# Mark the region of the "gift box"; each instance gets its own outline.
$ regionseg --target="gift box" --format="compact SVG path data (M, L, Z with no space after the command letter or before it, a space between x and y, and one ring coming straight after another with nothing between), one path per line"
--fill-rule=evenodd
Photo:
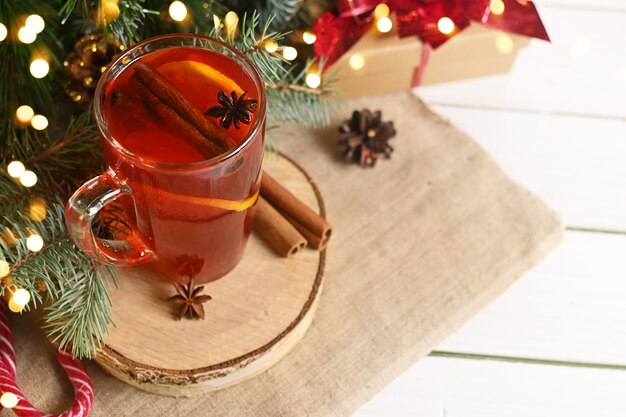
M399 38L395 29L383 34L375 30L370 30L346 53L332 66L329 73L337 78L335 85L343 98L352 98L369 95L395 92L405 90L417 85L416 74L422 62L423 43L416 37ZM478 25L473 25L431 52L419 85L427 85L509 72L520 50L528 45L530 38L486 28Z

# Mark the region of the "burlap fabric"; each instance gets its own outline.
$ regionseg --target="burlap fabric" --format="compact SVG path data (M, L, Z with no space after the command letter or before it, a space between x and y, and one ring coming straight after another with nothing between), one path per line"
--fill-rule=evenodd
M392 158L369 170L343 164L336 148L336 128L318 132L295 128L280 130L279 147L308 170L321 188L335 232L328 251L325 287L315 321L301 344L275 367L255 379L202 398L180 399L155 396L132 388L104 373L95 363L86 364L95 386L96 398L91 416L208 416L213 417L348 416L414 362L424 356L540 260L563 237L559 218L534 196L508 178L491 158L470 138L408 94L367 98L347 103L337 121L348 116L353 108L383 109L385 119L394 120L399 135L391 141L396 150ZM72 403L71 387L54 361L52 350L41 335L37 316L12 319L18 355L19 382L36 405L49 412L59 412Z

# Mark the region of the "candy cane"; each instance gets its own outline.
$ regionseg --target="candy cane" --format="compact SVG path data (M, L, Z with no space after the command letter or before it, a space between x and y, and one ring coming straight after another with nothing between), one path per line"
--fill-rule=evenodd
M16 383L16 365L11 333L4 303L0 302L0 393L10 392L16 395L19 403L11 410L19 417L86 417L93 403L93 389L90 379L81 363L64 350L59 350L56 355L58 361L65 371L74 387L75 395L75 402L71 409L55 416L43 413L35 409L25 398Z

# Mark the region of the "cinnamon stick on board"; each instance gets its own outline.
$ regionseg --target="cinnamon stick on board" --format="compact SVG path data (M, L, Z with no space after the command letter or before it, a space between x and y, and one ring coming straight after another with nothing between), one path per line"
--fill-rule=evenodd
M332 233L332 226L324 218L314 211L281 185L265 171L262 176L261 191L261 195L280 212L285 215L294 222L294 225L302 230L306 230L304 234L311 246L317 249L321 249L325 248Z
M268 242L278 252L285 257L291 257L306 246L307 241L290 222L285 219L279 212L266 201L263 197L259 196L256 209L255 226L257 230Z

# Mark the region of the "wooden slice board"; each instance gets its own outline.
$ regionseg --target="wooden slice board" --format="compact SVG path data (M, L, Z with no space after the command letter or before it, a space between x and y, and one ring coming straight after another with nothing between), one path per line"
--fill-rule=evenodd
M288 259L282 258L257 235L253 232L243 259L233 272L221 279L206 285L205 292L213 297L205 306L206 320L176 320L176 308L165 300L176 292L172 285L154 278L149 270L142 268L120 269L120 289L112 291L113 315L114 324L95 360L105 369L118 378L140 389L159 394L175 396L193 396L230 386L263 372L284 357L304 335L312 321L321 293L325 253L307 249ZM265 162L265 169L297 196L324 215L323 201L316 186L305 171L284 155L268 155Z

